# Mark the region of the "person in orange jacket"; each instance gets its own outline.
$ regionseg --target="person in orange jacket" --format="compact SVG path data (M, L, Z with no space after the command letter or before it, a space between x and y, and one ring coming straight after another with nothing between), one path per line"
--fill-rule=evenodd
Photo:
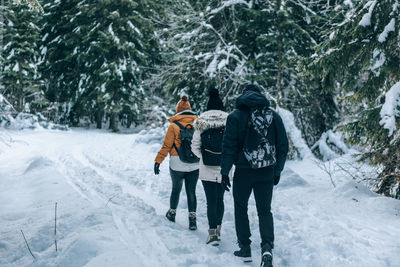
M170 154L169 169L172 182L172 190L170 198L170 208L166 214L167 219L175 223L176 210L179 200L180 193L184 181L187 198L189 214L189 230L197 230L196 217L196 213L197 203L195 191L199 174L199 163L187 163L180 160L177 149L179 150L181 145L180 134L180 127L173 122L178 122L185 128L188 124L192 125L196 117L195 113L192 110L187 96L182 96L176 107L176 114L169 119L170 124L166 133L163 144L155 159L154 168L154 173L158 176L160 165L168 154Z

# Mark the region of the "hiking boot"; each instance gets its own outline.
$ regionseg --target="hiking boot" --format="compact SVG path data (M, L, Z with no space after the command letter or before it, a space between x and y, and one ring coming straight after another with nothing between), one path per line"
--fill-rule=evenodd
M192 230L197 230L196 217L196 213L194 212L189 212L189 229Z
M217 229L209 229L208 232L209 233L206 243L207 244L214 246L218 246L219 244L219 242L217 234Z
M172 222L175 222L176 212L176 210L174 209L169 209L166 214L167 215L165 215L168 220Z
M218 241L221 241L220 235L221 233L221 225L217 225L216 232L218 239Z
M242 259L244 263L245 262L252 262L251 252L251 248L250 245L238 245L240 246L240 250L236 251L234 251L234 255Z
M261 263L260 267L273 267L272 262L272 253L269 251L265 251L262 255Z

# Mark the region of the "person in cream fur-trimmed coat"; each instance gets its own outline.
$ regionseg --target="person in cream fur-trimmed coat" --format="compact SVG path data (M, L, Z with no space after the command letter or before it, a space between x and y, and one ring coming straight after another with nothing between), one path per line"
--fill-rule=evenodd
M205 165L202 158L201 147L202 147L201 140L201 134L208 129L225 127L227 117L229 114L223 111L224 108L222 102L216 89L212 89L210 92L210 97L207 108L208 111L201 114L194 122L193 126L195 130L192 141L192 152L200 158L199 167L199 177L202 182L205 191L207 202L207 214L209 225L209 235L206 243L215 246L219 245L222 220L224 212L224 205L223 198L225 190L221 184L221 170L220 166L213 166Z

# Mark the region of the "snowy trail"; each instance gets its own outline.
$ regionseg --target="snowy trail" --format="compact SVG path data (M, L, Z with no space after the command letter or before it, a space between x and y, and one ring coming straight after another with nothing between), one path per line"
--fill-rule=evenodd
M168 207L171 184L168 172L168 162L163 162L160 176L153 176L153 161L160 144L161 133L150 135L133 135L113 134L102 131L73 130L69 132L30 131L8 132L17 141L0 156L0 210L4 211L0 217L0 266L244 266L231 253L236 248L233 215L233 199L230 193L225 195L226 209L222 233L223 242L218 249L204 245L207 234L206 203L203 189L199 181L197 189L198 205L198 232L187 231L187 208L184 188L181 195L176 225L169 222L163 217ZM274 266L400 266L400 230L398 226L400 215L400 201L379 196L345 177L339 178L337 187L333 188L328 176L309 159L301 162L289 161L280 183L274 192L273 211L275 218L276 247L274 251ZM257 215L254 200L250 198L249 214L253 236L253 263L245 266L259 266L259 239ZM59 203L59 253L54 252L54 202ZM20 228L25 230L33 252L39 258L35 262L27 251L19 232Z

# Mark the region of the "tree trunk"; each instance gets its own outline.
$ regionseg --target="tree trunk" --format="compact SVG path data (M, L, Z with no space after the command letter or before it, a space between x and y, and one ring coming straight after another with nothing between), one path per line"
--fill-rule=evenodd
M278 42L278 70L276 79L277 97L277 102L278 106L281 106L282 92L281 84L282 74L282 44L280 39Z
M24 108L24 96L23 80L23 76L21 68L21 64L19 62L17 63L19 67L18 73L19 79L19 86L17 95L18 99L17 101L18 103L18 107L17 107L19 112L22 112Z
M125 127L130 128L130 126L131 126L133 121L133 117L132 113L129 113L127 116L127 126Z
M102 124L103 114L102 110L98 109L97 108L96 115L96 128L98 129L102 129Z
M109 130L110 128L113 132L117 132L118 130L118 117L116 112L112 112L110 117L110 121Z
M278 44L278 67L276 80L277 98L277 105L280 106L281 106L282 93L281 82L282 77L282 73L283 47L282 38L280 35L276 38L278 38L277 42ZM280 9L282 3L281 0L277 0L277 8L276 12L278 12ZM279 27L281 22L280 19L280 17L278 17L279 21Z

